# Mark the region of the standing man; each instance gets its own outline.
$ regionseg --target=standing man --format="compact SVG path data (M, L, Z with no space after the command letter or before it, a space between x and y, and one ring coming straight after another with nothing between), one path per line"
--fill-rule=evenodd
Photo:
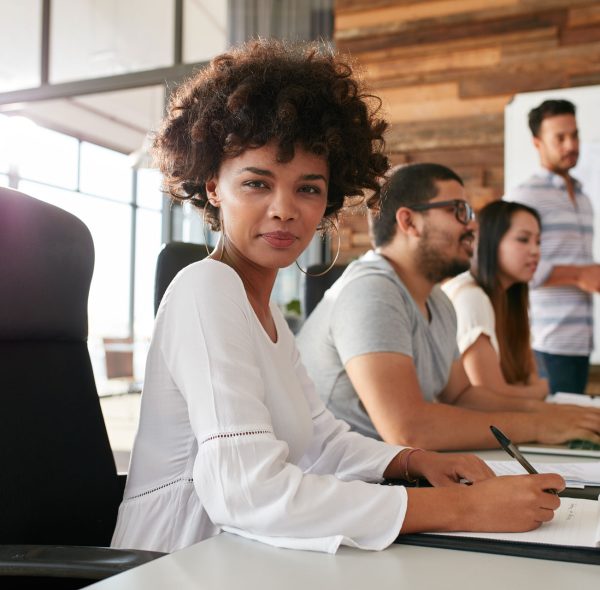
M570 175L570 170L577 164L579 153L579 139L574 105L566 100L547 100L529 112L529 124L542 166L528 180L506 195L505 200L522 202L538 210L542 223L541 258L532 282L530 292L532 345L535 352L540 374L548 378L551 391L583 393L587 383L590 355L593 345L593 320L592 293L600 291L600 266L594 263L592 251L593 233L593 212L590 200L583 192L580 183Z
M414 164L397 169L382 188L379 214L373 220L372 231L376 249L351 264L326 294L302 327L297 340L302 359L320 395L331 411L358 432L393 443L435 450L468 449L498 447L488 426L497 425L515 442L533 441L551 444L578 438L600 441L600 410L563 406L499 395L482 387L471 386L461 361L456 340L456 316L451 302L439 287L438 282L468 270L472 256L475 224L461 179L451 169L435 164Z

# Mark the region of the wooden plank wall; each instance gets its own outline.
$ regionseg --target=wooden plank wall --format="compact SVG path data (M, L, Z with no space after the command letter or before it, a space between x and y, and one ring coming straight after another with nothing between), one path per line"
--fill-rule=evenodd
M463 176L476 209L503 194L504 108L515 93L563 87L581 86L600 83L600 0L335 0L335 39L338 49L350 53L358 62L371 89L383 99L384 112L392 125L387 137L388 151L394 163L432 161L448 165ZM354 214L342 220L342 261L348 261L369 247L365 215Z

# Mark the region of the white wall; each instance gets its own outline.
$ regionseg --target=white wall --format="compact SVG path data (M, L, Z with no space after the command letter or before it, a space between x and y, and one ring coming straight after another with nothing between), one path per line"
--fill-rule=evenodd
M581 142L579 163L572 171L573 176L583 183L584 190L591 199L595 212L594 254L596 261L600 260L600 85L516 94L505 110L505 191L514 186L528 177L539 164L538 154L533 145L527 121L528 112L544 100L557 98L570 100L577 106L577 118ZM594 298L594 335L596 348L592 356L592 363L600 364L600 301L597 294Z

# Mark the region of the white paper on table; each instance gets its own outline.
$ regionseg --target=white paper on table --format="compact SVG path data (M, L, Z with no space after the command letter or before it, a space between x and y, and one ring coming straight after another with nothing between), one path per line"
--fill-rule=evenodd
M595 461L591 462L539 463L532 463L532 466L540 473L556 473L560 475L570 484L568 487L581 487L585 485L596 486L600 486L600 461ZM516 461L508 460L506 461L486 461L487 465L493 470L496 475L520 475L528 472Z
M600 396L592 396L585 394L579 394L560 392L546 397L545 401L550 403L579 405L583 406L600 408Z

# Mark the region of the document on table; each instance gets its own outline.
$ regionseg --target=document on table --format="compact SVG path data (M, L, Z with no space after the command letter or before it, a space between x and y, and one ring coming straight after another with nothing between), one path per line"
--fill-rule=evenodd
M565 479L567 487L574 488L583 488L586 486L600 486L600 461L592 462L554 463L532 463L533 467L540 473L556 473L560 475ZM526 473L525 469L516 461L508 460L506 461L485 461L496 475L520 475Z
M590 407L600 408L600 396L592 396L585 394L579 394L560 392L546 397L545 401L551 403L580 405Z
M471 533L467 532L451 533L439 533L445 536L453 537L496 540L496 541L519 542L579 547L600 548L600 501L575 498L561 498L561 504L552 521L542 524L539 528L532 531L517 533Z

